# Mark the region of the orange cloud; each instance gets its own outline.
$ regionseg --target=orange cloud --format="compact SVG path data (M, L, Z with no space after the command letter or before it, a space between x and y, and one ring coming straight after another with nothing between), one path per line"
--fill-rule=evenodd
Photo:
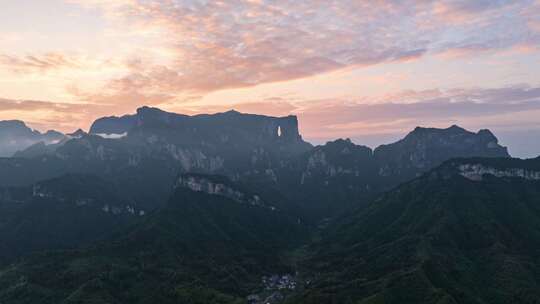
M215 105L193 106L188 109L192 113L209 113L224 112L233 109L240 112L276 116L286 116L296 112L298 107L285 100L278 98L272 98L257 102L252 102L227 105Z
M5 55L0 54L0 65L6 66L8 68L17 71L24 72L30 70L45 71L66 68L76 68L80 66L76 58L71 58L61 53L50 52L40 55L15 56Z
M54 129L65 132L73 131L80 127L85 128L89 126L94 119L101 116L106 116L116 112L116 106L91 104L87 103L83 104L59 103L45 101L4 99L0 98L0 119L17 119L25 121L32 126L43 130L48 129Z
M436 89L423 91L405 91L398 94L387 95L373 103L356 102L348 100L300 100L292 101L280 98L274 98L226 106L218 104L203 105L180 105L175 103L165 104L167 110L188 114L223 112L232 109L244 112L280 116L292 114L298 115L302 134L308 139L327 140L343 137L352 137L371 136L375 134L400 134L418 125L443 127L455 123L467 126L477 126L481 120L483 127L495 127L506 130L513 130L523 128L540 128L537 121L537 115L540 111L540 87L530 87L516 86L491 89L469 88L457 88L449 90ZM113 103L107 104L73 104L38 101L0 99L0 119L9 119L18 118L26 121L33 127L45 129L53 128L68 132L80 127L88 128L92 121L100 116L119 115L134 112L136 105L119 107ZM512 120L511 117L520 117L519 121Z
M426 54L435 54L446 59L473 55L491 51L509 50L532 51L517 46L535 45L540 39L529 31L537 16L530 1L451 1L391 0L363 1L314 0L310 1L263 1L243 0L219 1L89 0L66 0L86 8L98 8L108 22L103 36L104 42L114 42L114 47L97 55L90 52L80 54L69 50L18 55L0 55L0 65L10 72L0 71L0 76L11 81L13 71L23 72L18 83L29 82L28 87L35 88L39 86L50 88L44 99L70 101L113 108L117 112L129 111L144 104L183 109L190 98L190 108L197 110L194 100L189 96L204 96L217 91L275 83L280 84L301 78L307 83L322 74L368 66L378 66L393 74L392 68L402 63L425 60ZM241 105L248 110L273 111L277 113L300 110L277 102L267 101ZM346 84L332 92L337 100L350 95ZM399 79L389 78L374 84L383 88L391 82L398 83ZM242 101L252 96L247 90L237 94L244 94ZM7 95L12 97L25 90L17 87L17 94ZM24 98L42 98L23 94ZM525 15L519 15L520 11L530 11ZM38 74L27 77L27 72ZM10 54L17 54L18 50L12 50ZM363 96L353 96L356 101ZM234 103L235 99L222 102Z
M430 47L445 28L441 26L415 29L414 25L424 21L441 25L450 23L460 27L463 35L467 35L480 25L488 26L514 6L491 1L445 1L431 2L410 0L401 2L391 1L278 1L270 3L263 1L210 1L206 3L191 2L124 0L71 0L84 5L100 7L111 18L118 22L124 22L135 31L156 33L161 38L162 46L168 55L167 63L155 63L153 59L139 58L139 64L132 67L124 77L114 79L106 89L136 87L139 92L158 92L168 95L186 94L201 94L226 89L248 87L260 84L286 81L308 77L342 69L395 62L406 62L420 59L428 52L451 58L465 56L487 50L512 47L516 42L510 39L496 43L489 41L439 43L436 47ZM467 25L474 26L468 30Z

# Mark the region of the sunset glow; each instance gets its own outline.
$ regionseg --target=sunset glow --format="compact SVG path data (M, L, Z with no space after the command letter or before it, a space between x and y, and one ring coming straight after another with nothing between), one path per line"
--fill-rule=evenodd
M301 131L305 138L316 143L339 137L351 137L355 142L372 145L396 138L418 125L440 127L458 124L469 129L490 128L518 156L531 156L540 145L540 0L504 1L335 1L239 0L231 1L176 0L21 0L1 2L0 8L0 119L19 119L40 130L53 129L70 132L81 126L87 128L97 117L133 113L138 106L147 105L185 114L225 111L232 108L244 112L272 115L298 114Z

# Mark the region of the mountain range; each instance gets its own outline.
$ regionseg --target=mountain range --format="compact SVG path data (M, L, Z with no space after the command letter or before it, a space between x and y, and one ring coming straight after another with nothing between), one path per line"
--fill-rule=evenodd
M278 118L258 115L244 114L234 111L209 115L189 116L166 112L154 108L142 107L133 115L102 118L93 123L89 134L81 131L68 135L70 139L59 144L46 145L39 143L15 154L14 158L0 160L0 185L24 185L70 173L94 174L117 185L131 203L144 209L151 210L162 205L169 195L172 181L179 172L189 172L224 175L234 180L275 189L304 208L309 220L316 221L341 211L343 206L353 202L369 200L375 195L413 177L417 176L450 158L475 156L494 157L509 157L507 149L499 145L496 137L488 129L473 133L456 126L445 129L417 128L400 141L372 149L356 145L347 140L339 140L315 147L304 141L299 133L297 117L291 116Z
M69 134L14 131L13 125L26 126L21 122L2 122L0 133L13 142L23 142L31 132L35 136L23 146L9 150L10 157L0 158L0 260L0 303L267 303L539 303L540 254L540 159L521 160L512 158L490 130L471 132L454 125L446 129L416 128L399 141L372 149L341 138L316 147L302 139L296 116L276 117L230 112L189 116L142 106L135 114L97 119L87 133L81 130Z
M41 133L28 127L24 122L17 120L11 120L9 121L0 121L0 157L12 156L16 152L28 148L28 147L37 143L48 144L53 144L61 141L66 138L62 133L51 130L45 133Z
M451 160L421 176L385 193L361 210L357 210L336 220L336 224L327 230L321 240L313 244L312 253L305 265L316 279L307 291L290 303L377 303L538 303L540 296L540 158L530 160L472 158Z

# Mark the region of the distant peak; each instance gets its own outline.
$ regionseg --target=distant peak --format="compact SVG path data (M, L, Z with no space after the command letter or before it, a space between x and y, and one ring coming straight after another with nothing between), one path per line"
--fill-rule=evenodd
M344 139L340 138L333 141L330 141L323 145L318 148L328 152L332 153L332 151L337 152L344 154L348 154L352 152L357 153L362 152L360 153L365 153L372 154L372 149L366 146L358 145L352 142L349 138Z
M235 116L242 115L244 114L234 109L232 109L224 112L213 114L219 116L221 115L228 116Z
M146 106L142 106L142 107L137 108L136 112L139 114L141 113L148 112L164 112L164 111L158 108Z
M468 132L467 130L455 124L445 129L443 128L429 128L417 126L413 131L408 134L420 134L437 132L441 132L445 131L462 133L463 132Z
M488 129L482 129L478 131L478 135L482 135L493 136L494 138L494 134Z
M340 138L333 141L327 142L327 144L333 144L350 145L354 145L351 140L350 138L344 138L346 139Z
M87 133L81 129L80 128L75 131L75 132L68 134L66 135L73 137L81 137L87 135Z
M47 130L44 135L53 136L61 136L64 134L60 132L55 130Z
M448 128L446 129L451 130L465 130L465 129L455 124L454 124Z
M12 126L23 127L27 127L27 126L24 121L18 120L2 120L4 121L0 121L0 126Z
M422 134L427 132L436 130L440 130L441 129L430 128L422 127L418 126L414 128L414 130L409 133L409 135L414 134Z

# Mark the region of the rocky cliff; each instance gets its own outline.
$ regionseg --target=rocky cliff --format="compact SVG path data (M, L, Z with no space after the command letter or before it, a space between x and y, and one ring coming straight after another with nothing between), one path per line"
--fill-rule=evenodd
M208 175L192 174L182 174L177 180L175 184L175 188L185 188L195 192L200 192L212 195L220 196L229 199L238 203L247 204L255 206L266 207L275 210L276 208L268 205L262 200L260 196L249 192L236 186L224 177Z
M297 118L293 116L279 117L245 114L234 111L209 115L199 115L191 116L166 112L155 108L143 107L138 109L136 114L120 117L109 117L96 120L88 134L77 132L61 145L49 146L37 145L17 155L29 159L22 166L5 176L0 173L0 183L14 185L35 182L37 177L48 178L71 172L95 174L101 177L113 180L133 199L150 208L149 203L164 202L178 173L199 173L224 175L235 180L256 178L271 181L276 179L275 171L291 158L306 152L313 147L304 141L299 133ZM8 162L5 164L11 168L16 165ZM34 172L30 177L24 173L28 171Z
M7 161L4 166L12 171L8 174L0 174L0 184L13 185L35 182L40 178L49 178L70 172L89 173L115 181L121 189L125 189L130 198L150 209L149 202L164 202L178 173L219 174L236 181L247 182L263 187L272 186L290 201L301 202L315 220L331 215L349 205L355 205L397 185L418 176L449 159L460 157L509 157L506 148L499 145L496 137L486 129L476 133L454 126L445 129L417 128L400 141L374 149L354 144L349 140L340 139L315 148L301 138L296 116L276 117L240 113L236 111L191 116L166 112L156 108L142 107L134 114L121 117L109 117L96 120L88 134L79 131L66 142L53 146L37 145L18 155L29 158L29 162L19 164Z
M224 113L195 115L191 116L163 111L156 108L140 107L136 114L119 117L106 117L96 120L90 128L90 134L121 134L127 132L150 132L158 130L165 131L169 129L174 131L178 137L182 137L182 141L186 142L201 141L216 141L220 143L226 143L230 141L241 139L254 142L265 143L278 141L282 143L296 143L308 146L302 139L299 133L297 116L277 117L249 114L245 114L232 110Z
M374 151L367 147L355 144L348 140L339 139L314 148L300 157L280 171L277 178L283 191L289 191L296 200L308 205L304 207L311 210L315 218L330 215L350 205L368 201L378 194L424 173L450 159L464 157L509 158L506 147L499 145L498 140L488 129L474 133L454 125L445 129L418 127L401 140L394 143L377 147Z
M476 181L482 181L485 175L488 175L500 178L520 178L528 180L540 180L540 171L529 170L522 168L509 168L501 169L480 164L473 164L463 164L458 167L460 174L461 175L471 180Z
M406 175L416 170L426 170L438 165L448 159L458 157L473 157L477 156L488 157L509 157L507 148L499 145L498 140L489 130L481 130L476 133L468 131L460 127L454 125L446 129L426 128L418 127L403 139L395 143L378 147L374 152L374 157L381 167L380 175Z

